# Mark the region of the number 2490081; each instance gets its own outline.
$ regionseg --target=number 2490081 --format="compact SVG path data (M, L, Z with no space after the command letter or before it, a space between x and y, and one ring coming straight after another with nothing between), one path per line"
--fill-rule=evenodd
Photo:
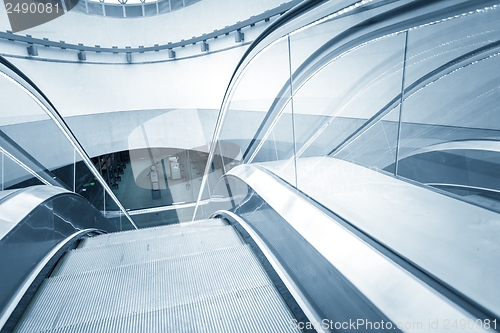
M54 4L50 3L19 3L15 4L9 3L5 3L7 14L11 14L16 13L46 14L59 13L59 3Z
M480 328L489 329L497 329L497 323L496 319L494 320L487 319L481 320L482 319L473 320L475 319L464 320L466 319L458 320L448 320L448 319L444 321L444 329L476 329Z

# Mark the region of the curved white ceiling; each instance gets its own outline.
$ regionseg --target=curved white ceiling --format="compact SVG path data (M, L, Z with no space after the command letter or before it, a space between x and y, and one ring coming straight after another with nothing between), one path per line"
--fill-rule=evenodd
M165 44L169 42L175 42L214 31L247 19L252 16L260 14L270 9L274 8L287 1L283 0L204 0L184 8L161 15L137 18L123 19L89 15L72 11L54 20L22 32L40 38L44 37L54 41L63 40L68 43L82 43L86 45L97 45L106 46L117 45L122 46L129 45L133 46L144 45ZM0 30L11 30L4 6L0 6Z

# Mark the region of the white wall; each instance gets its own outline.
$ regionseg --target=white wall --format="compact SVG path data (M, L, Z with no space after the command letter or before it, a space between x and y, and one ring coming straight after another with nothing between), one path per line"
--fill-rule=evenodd
M240 47L226 51L188 59L151 64L126 64L122 65L88 64L35 61L27 59L7 58L27 75L48 97L63 116L71 116L116 111L181 108L212 109L220 109L221 102L234 69L246 48Z

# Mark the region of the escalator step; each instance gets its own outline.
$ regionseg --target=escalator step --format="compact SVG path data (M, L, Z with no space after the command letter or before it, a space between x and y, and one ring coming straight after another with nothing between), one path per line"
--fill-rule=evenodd
M25 312L16 332L36 332L112 318L149 312L200 302L224 295L265 286L274 286L251 250L246 244L236 248L224 249L191 256L119 267L76 275L64 275L48 278L42 285Z
M208 229L229 226L223 219L211 219L209 220L203 220L191 222L148 228L136 230L132 230L101 235L85 239L80 245L79 247L94 247L103 246L116 243L126 242L142 238L154 238L162 235L186 233L190 230Z
M150 312L118 317L44 331L48 333L90 332L95 333L152 332L221 332L233 333L238 332L264 333L301 332L290 324L292 319L290 312L273 286L262 286L251 289L232 293L217 297L211 298L201 302L196 302Z
M60 262L53 272L52 276L86 273L85 272L133 264L142 263L155 260L179 257L220 249L241 246L243 242L240 237L231 226L215 228L188 230L192 232L169 235L164 235L160 237L143 239L139 239L125 243L117 243L105 246L95 247L81 248L70 251L67 254Z

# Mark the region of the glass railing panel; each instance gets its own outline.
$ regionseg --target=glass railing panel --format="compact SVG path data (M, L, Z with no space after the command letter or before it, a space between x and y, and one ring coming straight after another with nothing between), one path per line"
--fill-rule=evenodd
M229 177L223 177L219 182L214 190L212 194L212 200L202 209L213 213L219 210L232 210L236 206L238 206L241 202L249 199L250 190L247 184L246 184L237 178Z
M103 213L105 212L105 189L98 180L96 176L91 172L80 156L77 156L75 162L75 192L81 195L94 205L97 209Z
M134 228L125 215L121 210L115 210L117 211L113 211L107 212L106 216L108 220L112 221L114 225L116 225L119 230L133 230Z
M106 190L105 192L104 199L105 209L106 213L113 212L119 213L119 208L118 204L111 196Z
M5 157L10 159L16 164L38 179L43 183L61 187L69 189L69 187L59 179L56 175L49 171L31 156L24 151L20 146L4 133L0 129L0 149ZM73 165L67 166L72 167Z
M160 206L171 205L174 200L169 185L169 154L161 148L146 148L101 155L93 158L95 165L118 199L123 204L126 209L133 210L149 208ZM176 181L180 175L178 171L171 182Z
M292 73L295 73L302 68L306 67L308 58L314 57L314 54L320 53L322 48L339 33L343 31L345 27L343 23L347 19L343 18L325 22L318 25L307 28L303 28L299 31L290 34L290 42L293 46L293 51L291 54L291 67Z
M200 199L200 200L196 202L196 205L194 210L193 213L192 219L195 220L208 218L212 212L214 211L210 209L209 210L208 205L211 200L211 190L208 185L208 182L206 182L202 189L203 190L199 193Z
M313 53L301 49L307 42L307 34L295 44L291 34L291 58L293 62L295 48L300 49L296 59L307 60L310 72L301 79L298 73L291 81L293 126L295 159L289 157L277 144L285 135L288 113L285 109L274 107L269 114L279 115L269 122L263 116L262 132L252 138L260 140L254 144L259 147L251 160L280 175L280 167L293 160L297 168L297 188L304 194L335 214L386 249L393 249L402 260L410 260L413 268L425 270L453 288L452 293L466 301L487 300L490 306L496 304L485 288L471 288L454 273L463 271L464 258L473 258L469 263L482 263L476 267L481 271L488 267L488 255L496 251L488 233L474 226L480 221L495 221L495 213L455 199L460 195L467 201L500 212L500 108L498 104L500 97L500 51L495 20L490 17L481 22L480 15L490 15L491 11L474 11L473 2L463 2L461 7L452 1L432 3L442 5L439 11L430 11L425 15L426 3L417 1L367 22L374 23L373 29L367 24L355 30L358 38L324 52L325 58L307 58ZM221 180L212 194L210 204L221 209L236 208L226 200L235 196ZM405 31L415 22L456 14L456 16ZM429 247L443 247L445 255L434 257L427 252ZM251 174L251 167L234 170L237 175ZM380 31L402 31L378 38ZM466 7L471 12L460 15L457 9ZM495 274L489 274L490 285L494 285ZM300 68L301 63L292 63L293 71ZM455 195L443 195L443 189ZM286 97L282 90L278 98Z
M0 122L2 140L10 141L8 150L17 158L30 160L30 165L37 174L47 173L54 180L50 183L58 183L69 189L73 189L74 149L63 133L46 112L32 97L11 80L1 74L0 79L0 91L2 92Z
M38 175L29 172L27 168L23 168L18 162L13 160L8 156L2 153L1 168L1 181L2 185L1 190L7 190L24 188L29 186L40 185L44 185L44 183L37 177Z
M399 103L394 109L380 120L376 122L366 130L363 134L356 137L350 142L332 156L337 158L364 166L374 170L382 170L391 174L395 174L395 168L399 121L400 109Z
M131 212L141 211L140 215L155 212L157 208L169 207L173 212L169 217L158 216L158 221L172 221L178 216L175 212L177 206L196 202L201 185L208 158L208 149L207 144L211 139L217 114L214 110L186 109L149 110L114 112L83 116L68 117L67 121L75 134L80 140L82 145L91 157L95 169L100 174L120 203ZM223 167L222 161L216 160L217 171ZM156 218L153 213L148 218ZM208 193L202 197L208 199Z
M355 1L343 2L343 6L338 2L339 10L330 13L324 12L325 16L311 22L303 22L304 26L290 33L290 41L293 46L293 52L291 55L291 71L294 73L305 69L309 63L307 60L313 58L325 51L328 51L329 43L335 43L337 38L340 34L345 32L347 28L365 20L371 15L373 15L370 11L366 12L367 8L381 2L380 0L370 1ZM371 11L378 10L372 8ZM297 18L298 22L302 18Z
M170 207L166 210L144 213L138 214L134 214L132 217L139 228L144 228L178 223L180 221L189 221L193 214L191 210L188 212L184 212L181 208L179 211L174 207ZM182 213L186 213L183 216Z
M225 110L222 110L224 117L219 139L224 144L234 144L238 146L244 159L247 148L253 140L260 140L259 128L266 116L271 116L267 111L276 109L277 113L283 108L290 95L288 83L290 74L288 42L287 38L282 38L262 51L249 63L237 82L232 88L231 96ZM223 149L222 154L226 155Z
M80 194L94 204L98 210L104 214L107 210L115 210L122 224L133 228L133 223L119 204L112 196L111 192L93 169L88 169L91 163L86 156L85 152L69 130L59 114L36 86L31 83L11 64L2 58L0 69L0 89L2 97L0 104L0 149L2 153L2 189L19 188L42 184L60 187ZM109 193L105 194L107 189Z
M208 191L211 192L216 186L220 178L225 172L226 167L224 163L224 157L221 146L222 148L223 143L217 141L215 148L214 155L213 159L208 167L209 167L209 172L207 176L206 183L208 187ZM227 168L229 169L232 165L228 162Z
M207 173L202 180L202 184L195 210L194 215L207 218L211 211L205 209L204 201L210 197L220 177L226 172L258 153L258 146L263 144L272 128L265 127L279 118L290 98L290 74L289 57L290 59L288 36L284 36L269 45L259 52L238 74L225 97L224 103L220 112L214 135L217 142L209 144L211 154L207 160Z
M122 223L123 228L127 228L127 222L124 218L124 214L120 209L117 202L104 187L80 157L77 157L75 171L76 175L75 180L75 192L80 194L88 200L107 217ZM115 174L115 178L108 179L106 172L106 162L108 162L108 170L111 170L112 159L105 160L100 158L94 158L90 160L95 163L94 167L101 170L100 172L107 186L112 189L116 189L117 183L117 174ZM99 162L101 162L101 168L99 168Z
M186 191L191 191L191 195L193 196L193 202L196 201L201 190L200 200L206 200L210 197L209 192L205 189L203 192L201 187L206 165L208 160L208 153L203 149L198 150L191 150L186 152L186 154L189 159L189 164L187 168L191 177L191 181L186 184ZM218 165L221 165L222 163L217 162Z
M170 186L171 194L172 192L174 202L181 204L194 202L199 191L202 177L204 164L202 162L199 166L195 157L196 151L182 150L176 154L176 159L171 159L167 165L163 162L162 167L169 170L170 174L175 174L179 168L179 174L183 181L179 182L174 186Z
M487 208L498 210L500 195L500 108L498 104L500 97L500 79L497 74L500 69L500 48L492 47L479 52L459 57L452 66L442 68L432 76L423 78L421 86L417 86L407 92L403 107L397 170L398 175L451 192ZM488 34L482 29L491 29L489 25L477 24L475 35ZM489 12L476 14L479 23L483 17L487 23ZM468 26L469 17L463 17L464 22L463 26ZM440 32L440 26L428 26L426 29L434 28ZM427 47L433 49L432 45L428 42ZM410 42L408 50L413 46ZM471 34L468 28L466 33Z
M402 70L405 36L400 34L374 41L341 55L337 58L322 61L317 63L317 71L294 95L294 112L295 116L298 157L314 156L310 149L318 154L325 155L339 146L353 133L353 129L361 128L367 120L381 113L390 111L386 106L397 97L401 90Z
M408 40L407 56L405 74L405 86L409 87L425 75L448 63L453 61L457 58L479 49L488 48L490 44L498 41L498 36L500 32L500 21L498 18L500 14L500 8L497 6L484 8L479 7L477 11L472 11L459 16L432 24L410 29Z
M394 129L394 115L398 115L404 57L405 33L388 36L367 43L338 55L330 54L331 58L320 59L315 65L316 69L312 76L294 91L293 106L297 158L334 155L347 146L359 136L370 130L385 140L386 152L387 156L391 156L391 152L396 145L397 137L393 135ZM369 140L362 144L360 140L357 144L368 145L362 149L366 153L371 150L373 154L381 147L375 147L375 143ZM387 117L384 124L373 128L376 122L385 117L390 111L396 109L392 115ZM301 170L297 169L298 186L300 186ZM388 137L383 136L386 129L390 132ZM293 54L294 46L292 42L291 49Z
M217 141L214 145L213 156L211 160L208 160L208 154L206 163L209 163L208 168L208 174L204 174L205 170L202 170L203 177L201 183L200 191L197 195L197 199L193 213L192 219L208 218L213 211L207 210L206 208L209 200L211 199L213 192L221 177L232 168L240 163L241 159L241 151L239 146L231 142L223 142Z
M273 130L268 134L258 152L253 160L254 163L265 162L266 167L272 171L277 175L291 184L295 186L296 184L295 161L295 149L293 127L292 103L288 103L277 123L273 126Z

